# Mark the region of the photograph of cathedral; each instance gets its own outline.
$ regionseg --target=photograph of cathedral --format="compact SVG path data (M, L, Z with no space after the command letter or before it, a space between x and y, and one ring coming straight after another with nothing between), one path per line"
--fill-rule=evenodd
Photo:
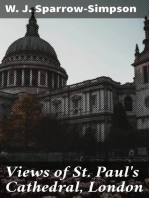
M54 2L44 1L45 14L38 11L39 4L30 8L31 2L23 2L12 5L1 6L0 33L0 100L0 197L6 198L10 197L71 198L124 198L129 197L144 198L149 197L149 69L149 16L143 17L147 12L147 2L142 6L140 2L119 2L118 6L123 6L124 13L113 11L113 14L107 12L110 2L100 2L99 6L103 13L97 11L98 5L93 6L97 9L93 13L87 12L85 5L92 3L88 1L80 2ZM51 12L45 5L56 9L67 8L68 12ZM132 3L136 6L136 13L126 12ZM82 7L84 12L69 12L70 9ZM112 11L117 3L112 2ZM7 7L6 12L3 14L3 7ZM22 7L27 10L23 12Z
M104 76L70 85L67 85L68 76L67 72L61 65L54 48L46 41L40 38L38 31L39 26L37 24L34 11L32 11L32 14L27 25L27 30L25 36L13 42L8 48L0 66L0 116L5 117L11 113L11 108L14 101L21 95L27 92L32 94L39 101L42 108L42 112L46 115L51 114L62 120L69 122L69 124L78 124L78 126L82 128L83 134L90 125L96 132L97 142L104 142L107 135L109 133L111 121L111 117L114 105L120 102L123 104L129 120L133 129L145 129L149 127L149 95L148 91L149 87L149 81L148 64L149 58L148 54L149 50L149 19L145 18L145 24L144 29L146 37L143 42L145 46L143 51L139 52L138 44L136 45L135 54L135 59L133 65L135 72L134 82L122 84L113 80L109 77Z

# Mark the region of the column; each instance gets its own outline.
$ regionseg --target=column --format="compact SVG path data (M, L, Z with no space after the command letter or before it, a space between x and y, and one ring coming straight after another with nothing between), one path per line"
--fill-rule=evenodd
M99 90L97 90L97 103L96 112L99 112L99 105L100 100L99 96L100 98Z
M71 97L69 97L69 112L70 110L69 115L72 116L73 116L73 101Z
M82 106L82 113L85 114L86 112L86 102L85 95L87 94L83 93L82 101L83 99Z
M2 86L2 71L0 74L0 89Z
M111 110L113 113L113 92L111 90Z
M40 86L40 70L38 70L38 86Z
M104 109L107 110L108 108L108 102L107 97L108 99L107 94L107 90L105 86L104 93Z
M47 109L46 107L47 112L45 113L50 114L50 103L51 102L47 101L47 106L46 104Z
M4 72L2 72L2 87L4 87Z
M9 76L10 72L8 70L7 75L7 86L9 86Z
M24 86L25 82L25 72L23 68L22 70L22 86Z
M62 100L62 111L61 115L65 115L65 97L63 97Z
M69 109L68 104L69 106L68 97L65 97L65 114L68 115L68 111Z
M32 69L30 69L30 82L29 86L32 86Z
M88 91L86 94L86 110L87 114L90 113L90 93Z
M100 123L97 123L97 135L96 133L97 138L97 142L100 142L101 138L100 140L101 135L99 134L101 134L100 127Z
M48 87L48 73L46 71L46 78L45 83L46 81L46 87Z
M104 89L100 90L100 110L104 110L104 90L102 90Z
M61 87L60 86L59 83L60 85L60 81L59 77L60 79L59 74L57 74L57 88Z
M62 87L64 87L64 83L63 78L62 76Z
M109 90L107 90L107 106L109 108L107 108L109 112L111 109L111 91Z
M52 89L54 89L54 73L52 71Z
M51 88L51 76L49 70L47 73L47 87L50 88Z
M14 86L16 86L17 78L17 70L14 70Z
M105 126L103 122L101 125L101 142L104 142L105 140Z
M84 136L86 131L86 127L84 123L83 126L82 134L79 135Z

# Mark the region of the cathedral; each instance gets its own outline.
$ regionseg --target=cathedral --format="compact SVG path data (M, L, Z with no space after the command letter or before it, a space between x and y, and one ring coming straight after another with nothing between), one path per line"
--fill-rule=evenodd
M31 93L34 97L38 99L44 114L52 114L65 121L66 121L72 125L77 124L84 134L88 127L92 127L96 132L97 141L103 143L109 131L111 122L111 117L114 105L119 102L123 103L126 112L130 123L135 130L135 128L142 129L149 128L149 49L149 20L145 16L144 27L146 36L143 42L145 46L143 51L140 53L137 44L136 46L134 63L132 65L135 71L135 75L134 82L122 84L113 80L109 77L104 76L70 85L67 85L68 75L61 65L57 55L53 47L46 41L40 38L38 31L37 19L36 21L34 10L33 10L27 26L27 30L25 36L13 42L8 48L0 66L0 116L3 117L10 114L13 102L21 95L25 93Z

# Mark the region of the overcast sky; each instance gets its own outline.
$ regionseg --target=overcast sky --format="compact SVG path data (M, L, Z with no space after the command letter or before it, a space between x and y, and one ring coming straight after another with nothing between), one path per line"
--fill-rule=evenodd
M143 29L144 24L143 23L144 19L37 19L39 27L39 31L40 37L50 43L54 48L57 54L62 67L65 68L69 77L68 80L68 84L78 83L85 80L91 79L102 76L109 76L114 80L122 83L131 82L133 81L134 73L134 69L131 65L134 60L135 46L137 42L139 45L140 51L142 51L144 47L142 41L145 36ZM26 24L28 23L28 19L0 19L0 25L1 29L0 34L0 59L2 60L9 45L19 38L24 37L26 30Z

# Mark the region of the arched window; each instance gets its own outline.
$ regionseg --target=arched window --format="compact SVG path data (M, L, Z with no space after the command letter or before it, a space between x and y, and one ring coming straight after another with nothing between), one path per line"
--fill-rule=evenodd
M132 98L129 96L127 96L124 101L125 112L126 111L132 111Z

